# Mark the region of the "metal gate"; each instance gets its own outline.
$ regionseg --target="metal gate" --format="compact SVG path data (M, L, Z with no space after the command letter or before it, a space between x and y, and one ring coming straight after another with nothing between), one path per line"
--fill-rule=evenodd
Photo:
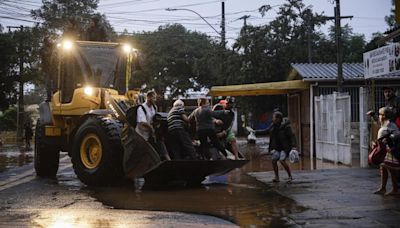
M368 125L368 118L366 114L369 109L368 107L369 101L369 92L367 88L364 88L360 87L359 92L360 101L359 108L360 112L359 113L360 126L359 124L360 140L360 167L368 167L368 163L369 143L370 139Z
M320 97L315 97L315 115L316 149L315 153L317 158L319 159L332 161L336 163L340 162L341 164L351 165L352 158L351 151L351 138L350 134L351 126L351 100L349 94L334 93L332 94L318 96Z

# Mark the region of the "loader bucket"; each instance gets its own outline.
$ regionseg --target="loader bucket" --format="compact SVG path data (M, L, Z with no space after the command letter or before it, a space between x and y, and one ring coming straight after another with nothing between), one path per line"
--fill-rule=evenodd
M161 161L157 151L153 146L141 137L129 123L129 120L122 133L121 141L124 148L124 158L123 167L125 172L129 178L133 178L144 177L145 181L145 186L162 186L178 184L191 185L200 185L206 176L215 175L222 175L236 168L240 168L248 162L248 160L179 160ZM155 129L162 133L162 126L166 127L166 114L157 113L155 122L160 122L160 127Z
M173 160L169 161L164 161L155 167L144 174L143 176L145 180L145 186L153 186L174 184L178 184L182 183L188 185L200 185L206 176L215 175L222 175L229 172L235 168L239 168L246 164L249 160L180 160Z

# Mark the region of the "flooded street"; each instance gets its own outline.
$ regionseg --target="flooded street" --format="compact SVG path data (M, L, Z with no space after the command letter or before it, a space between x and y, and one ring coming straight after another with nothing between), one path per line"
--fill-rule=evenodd
M12 145L3 145L5 146L0 146L0 172L4 172L4 171L14 167L20 167L29 163L33 162L33 149L28 150L24 147L20 147Z
M70 167L60 169L57 175L57 185L62 188L87 193L95 200L108 208L121 209L116 211L136 210L153 211L178 212L215 216L232 222L240 226L251 227L290 227L289 214L302 212L308 209L300 206L294 201L277 193L269 186L258 181L253 177L246 174L249 172L272 171L271 156L266 153L268 142L261 138L256 145L249 145L243 140L239 141L240 150L250 161L243 168L234 170L226 175L206 178L202 186L196 188L180 187L157 189L150 189L143 186L145 180L139 179L136 183L126 181L112 187L86 187L77 178ZM22 166L32 162L33 151L27 151L14 147L5 146L0 151L0 171ZM296 180L296 170L306 170L311 168L309 158L302 158L301 162L290 165ZM334 164L317 161L315 167L325 168L338 168ZM286 177L286 173L280 168L280 174L283 181ZM70 159L64 156L63 164L68 164ZM289 185L282 181L282 185Z
M269 189L269 187L246 174L247 172L272 171L271 156L265 153L267 149L267 141L260 139L256 145L249 145L243 140L239 142L241 152L251 161L243 167L235 170L224 176L210 177L203 182L204 186L197 188L184 188L150 189L142 188L143 184L143 180L139 180L136 184L121 186L116 189L104 188L95 188L93 192L93 196L106 205L114 208L121 209L157 210L166 211L174 211L203 214L216 216L233 222L241 226L258 226L262 227L267 226L273 227L278 226L289 226L286 218L287 214L300 212L306 210L298 205L292 200L284 197ZM294 178L296 178L295 170L308 170L311 168L309 158L303 158L298 164L289 164L294 172ZM317 162L317 167L331 168L338 167L330 163ZM281 169L281 178L284 180L287 174Z

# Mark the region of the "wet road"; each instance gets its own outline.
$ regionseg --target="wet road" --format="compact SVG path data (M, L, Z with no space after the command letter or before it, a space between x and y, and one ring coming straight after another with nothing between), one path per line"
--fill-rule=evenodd
M226 175L207 179L204 186L196 188L142 189L143 181L131 182L122 182L116 186L104 188L97 188L85 187L74 174L68 158L64 154L56 180L52 180L36 178L32 166L32 151L18 151L18 148L4 147L0 150L0 199L3 205L0 209L0 224L15 224L10 221L19 221L18 225L30 225L49 226L62 220L70 221L69 225L80 226L82 222L90 227L105 226L122 226L129 224L162 224L164 219L178 226L199 226L207 224L224 227L235 224L250 227L262 227L287 226L287 216L292 213L300 212L305 210L293 201L276 193L260 182L246 174L248 172L272 170L270 156L265 154L266 142L261 140L255 145L240 144L240 149L250 161L247 165ZM292 169L309 169L309 162L304 158L299 164L291 164ZM231 222L229 222L207 216L193 217L186 213L214 216ZM165 211L166 214L159 214L155 211ZM149 220L148 212L154 218ZM146 210L139 212L135 210Z

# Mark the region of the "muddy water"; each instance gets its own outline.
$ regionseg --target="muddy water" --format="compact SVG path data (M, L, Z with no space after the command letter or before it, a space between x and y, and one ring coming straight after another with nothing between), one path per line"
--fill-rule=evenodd
M306 209L299 206L293 201L278 194L267 185L261 183L246 174L247 172L272 171L271 156L267 153L267 141L260 139L256 145L249 145L244 141L239 142L240 150L250 162L243 167L223 176L207 178L202 187L192 188L147 189L143 187L143 181L124 183L116 187L108 188L91 188L93 196L105 205L113 208L122 209L157 210L164 211L175 211L211 215L228 220L245 227L280 227L291 226L287 220L288 214L300 212ZM0 172L14 167L18 167L33 162L33 151L13 146L2 146L0 150ZM321 169L332 168L341 168L331 163L325 163L318 161L310 162L310 158L302 158L300 163L290 164L296 178L296 170L310 170L313 162L313 168ZM72 172L71 179L66 183L59 179L61 184L70 185L75 182L78 189L83 186ZM285 172L281 169L282 178L286 177Z
M0 172L2 172L8 169L15 167L19 167L32 162L33 160L33 150L31 149L27 149L23 147L19 147L14 145L2 145L4 146L0 146Z
M293 201L278 194L271 189L266 185L257 181L246 174L247 172L262 171L272 171L271 156L263 153L266 146L264 142L260 142L256 145L248 145L244 143L240 143L240 149L250 161L250 162L240 169L234 170L227 175L216 177L211 177L205 180L202 187L194 188L186 188L150 189L142 188L144 180L139 180L135 183L126 184L115 188L95 188L92 195L104 204L114 208L121 209L156 210L167 211L174 211L213 215L233 222L241 226L248 227L273 227L277 226L282 227L289 226L287 219L287 214L298 212L305 210ZM292 167L296 170L303 167Z

